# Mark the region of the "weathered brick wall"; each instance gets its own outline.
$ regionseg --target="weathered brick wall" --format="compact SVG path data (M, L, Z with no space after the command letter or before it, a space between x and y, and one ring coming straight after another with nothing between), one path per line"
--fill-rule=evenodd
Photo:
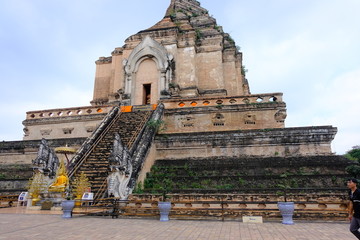
M0 165L0 195L18 194L21 192L26 190L28 181L31 176L32 178L33 172L33 170L31 165L27 164L8 164L6 165Z
M317 127L281 128L251 130L247 130L210 132L194 132L173 134L169 133L156 136L157 159L167 159L172 158L176 159L194 157L239 156L253 156L266 157L279 156L283 157L290 156L300 156L331 155L331 143L338 129L331 126L321 126Z
M40 140L27 140L25 141L12 141L0 142L0 165L13 164L31 164L34 159L36 158L38 149L40 145ZM74 138L70 139L47 139L48 143L51 148L62 147L67 146L76 148L80 147L83 142L86 138ZM66 160L65 156L62 154L58 154L59 160Z

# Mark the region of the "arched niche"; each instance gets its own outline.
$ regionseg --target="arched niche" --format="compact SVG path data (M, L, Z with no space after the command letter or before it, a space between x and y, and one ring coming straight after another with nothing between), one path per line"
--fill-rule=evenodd
M172 55L168 53L164 47L149 36L146 36L145 38L131 53L128 60L124 62L125 74L126 74L125 81L125 92L131 99L131 105L138 105L152 103L150 104L157 103L161 96L161 93L168 91L169 82L171 81L171 71L170 64L173 59ZM146 95L151 94L151 102L146 102ZM149 74L144 74L144 72L148 72Z

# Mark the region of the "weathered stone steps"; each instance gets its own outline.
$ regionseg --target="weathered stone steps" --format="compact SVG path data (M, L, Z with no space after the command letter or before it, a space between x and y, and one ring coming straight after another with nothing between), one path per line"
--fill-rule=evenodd
M219 191L238 192L247 189L272 189L275 191L282 189L310 189L322 188L324 185L328 188L344 188L345 179L349 177L345 169L351 162L343 157L330 155L332 156L320 156L298 157L282 158L278 157L264 158L206 158L171 160L172 159L161 160L157 160L144 182L145 192L153 192L166 190L174 193L183 192L206 192L207 190L213 192Z
M76 177L80 172L84 172L88 178L93 192L97 192L103 184L107 177L109 173L109 158L113 144L114 138L115 133L119 133L124 144L130 146L133 140L135 139L139 129L143 127L150 114L149 112L143 111L141 112L137 112L121 113L120 117L103 138L93 149L88 157L80 167L75 175Z

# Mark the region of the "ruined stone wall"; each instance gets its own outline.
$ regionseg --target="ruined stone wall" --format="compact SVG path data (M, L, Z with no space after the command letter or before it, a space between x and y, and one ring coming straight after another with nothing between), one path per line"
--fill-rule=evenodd
M198 79L199 79L198 88L203 90L214 89L225 89L225 83L223 67L222 55L222 51L215 51L211 52L198 53L196 60L196 68ZM234 69L228 69L233 72L234 72ZM225 80L231 80L230 78Z
M26 189L27 187L28 180L33 176L33 170L31 165L29 164L22 164L17 163L13 164L5 164L7 165L0 164L0 196L3 195L7 195L18 194Z
M219 132L200 132L158 135L156 139L157 155L157 159L200 157L230 156L262 156L266 157L277 156L281 157L288 156L332 155L331 148L331 143L338 129L331 126L323 126L321 127L282 128L276 129L250 130L229 131Z
M269 94L221 98L222 97L192 98L173 100L165 100L161 101L166 105L166 109L164 117L165 127L162 134L173 133L198 132L224 131L235 130L258 129L262 129L281 128L285 127L286 110L286 106L281 98L281 94L275 93ZM260 98L261 102L257 102Z
M272 109L262 112L262 114L256 117L252 111L231 111L231 108L225 108L220 109L208 107L202 111L185 111L187 110L182 111L167 113L164 117L166 128L163 132L164 134L169 133L199 132L223 131L232 130L260 129L277 128L282 127L283 123L278 123L273 119L278 109Z
M184 88L192 87L198 85L198 79L195 73L196 71L195 65L196 59L196 52L195 47L191 46L190 47L180 48L178 49L176 57L176 80L175 80L178 84Z
M28 128L32 134L23 138L25 139L34 139L49 138L53 139L58 138L63 138L84 137L88 137L94 130L102 119L94 121L63 121L59 123L49 123L45 124L28 126Z
M137 180L137 183L141 183L143 184L146 177L146 174L150 172L150 170L154 163L156 158L156 148L154 144L153 144L150 149L145 159L142 167Z
M40 140L30 140L26 141L16 141L0 142L0 165L28 164L32 164L32 160L34 160L37 156L38 149L40 145ZM68 146L70 147L79 148L85 139L86 138L75 138L71 139L52 139L48 140L49 146L52 148ZM66 161L66 157L62 154L57 154L59 160L63 160ZM68 157L71 158L70 154Z
M223 57L224 65L223 69L224 73L224 79L228 79L225 82L225 87L227 90L227 94L230 96L238 95L238 94L242 95L246 95L248 93L244 88L244 79L245 77L241 74L242 60L242 55L240 52L238 55L234 56L234 54L230 51L225 51Z
M37 154L37 149L29 149L25 152L21 152L5 153L0 153L0 165L7 164L31 164L31 161L36 158Z
M186 88L195 88L201 91L225 89L219 94L225 96L227 93L239 95L246 94L242 85L242 76L235 65L242 65L238 58L233 56L227 57L226 62L223 62L223 52L220 50L197 52L196 47L194 46L177 47L173 44L170 45L164 45L169 54L173 55L175 64L175 68L172 76L167 76L167 82L172 82L179 85L184 97L191 96L196 96L200 94L196 91L189 92ZM106 58L100 58L97 62L97 67L95 81L94 94L92 104L96 105L117 101L119 98L118 90L126 88L126 75L123 70L129 54L133 49L126 48L119 53L112 57ZM146 76L137 76L133 83L133 88L140 89L136 85L149 81ZM150 82L157 85L153 92L156 98L153 102L158 100L160 96L156 96L160 89L161 78L158 77L157 82L151 81ZM140 104L136 97L134 102L129 103L132 105ZM156 68L147 67L145 70L152 72ZM156 38L156 42L163 42L162 38ZM138 41L131 44L141 44ZM208 95L205 92L199 95Z
M112 106L95 106L97 107L88 106L86 107L55 109L27 112L26 120L23 121L24 129L24 140L38 140L42 138L51 139L70 138L89 137L110 110L111 110Z
M97 61L96 62L96 71L94 89L94 95L93 99L97 99L98 105L108 102L109 98L109 93L112 76L111 71L111 66L112 68L111 61L112 61L111 57L105 58L106 57L102 57Z
M109 92L112 93L117 93L118 90L124 88L125 81L124 80L125 73L123 67L124 53L122 48L116 48L112 53L112 61L111 72L110 87ZM112 95L110 94L109 100L116 101L118 96L118 95L114 94Z

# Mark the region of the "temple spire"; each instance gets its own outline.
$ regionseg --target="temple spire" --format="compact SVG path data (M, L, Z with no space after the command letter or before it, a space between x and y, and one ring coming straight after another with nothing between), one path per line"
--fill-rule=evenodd
M175 8L175 4L176 0L171 0L171 2L166 12L165 17L169 17L171 15Z
M164 18L174 17L178 12L182 12L182 13L190 16L193 15L201 15L208 12L207 11L206 9L201 7L199 1L195 0L171 0L170 4L166 11L165 17Z

